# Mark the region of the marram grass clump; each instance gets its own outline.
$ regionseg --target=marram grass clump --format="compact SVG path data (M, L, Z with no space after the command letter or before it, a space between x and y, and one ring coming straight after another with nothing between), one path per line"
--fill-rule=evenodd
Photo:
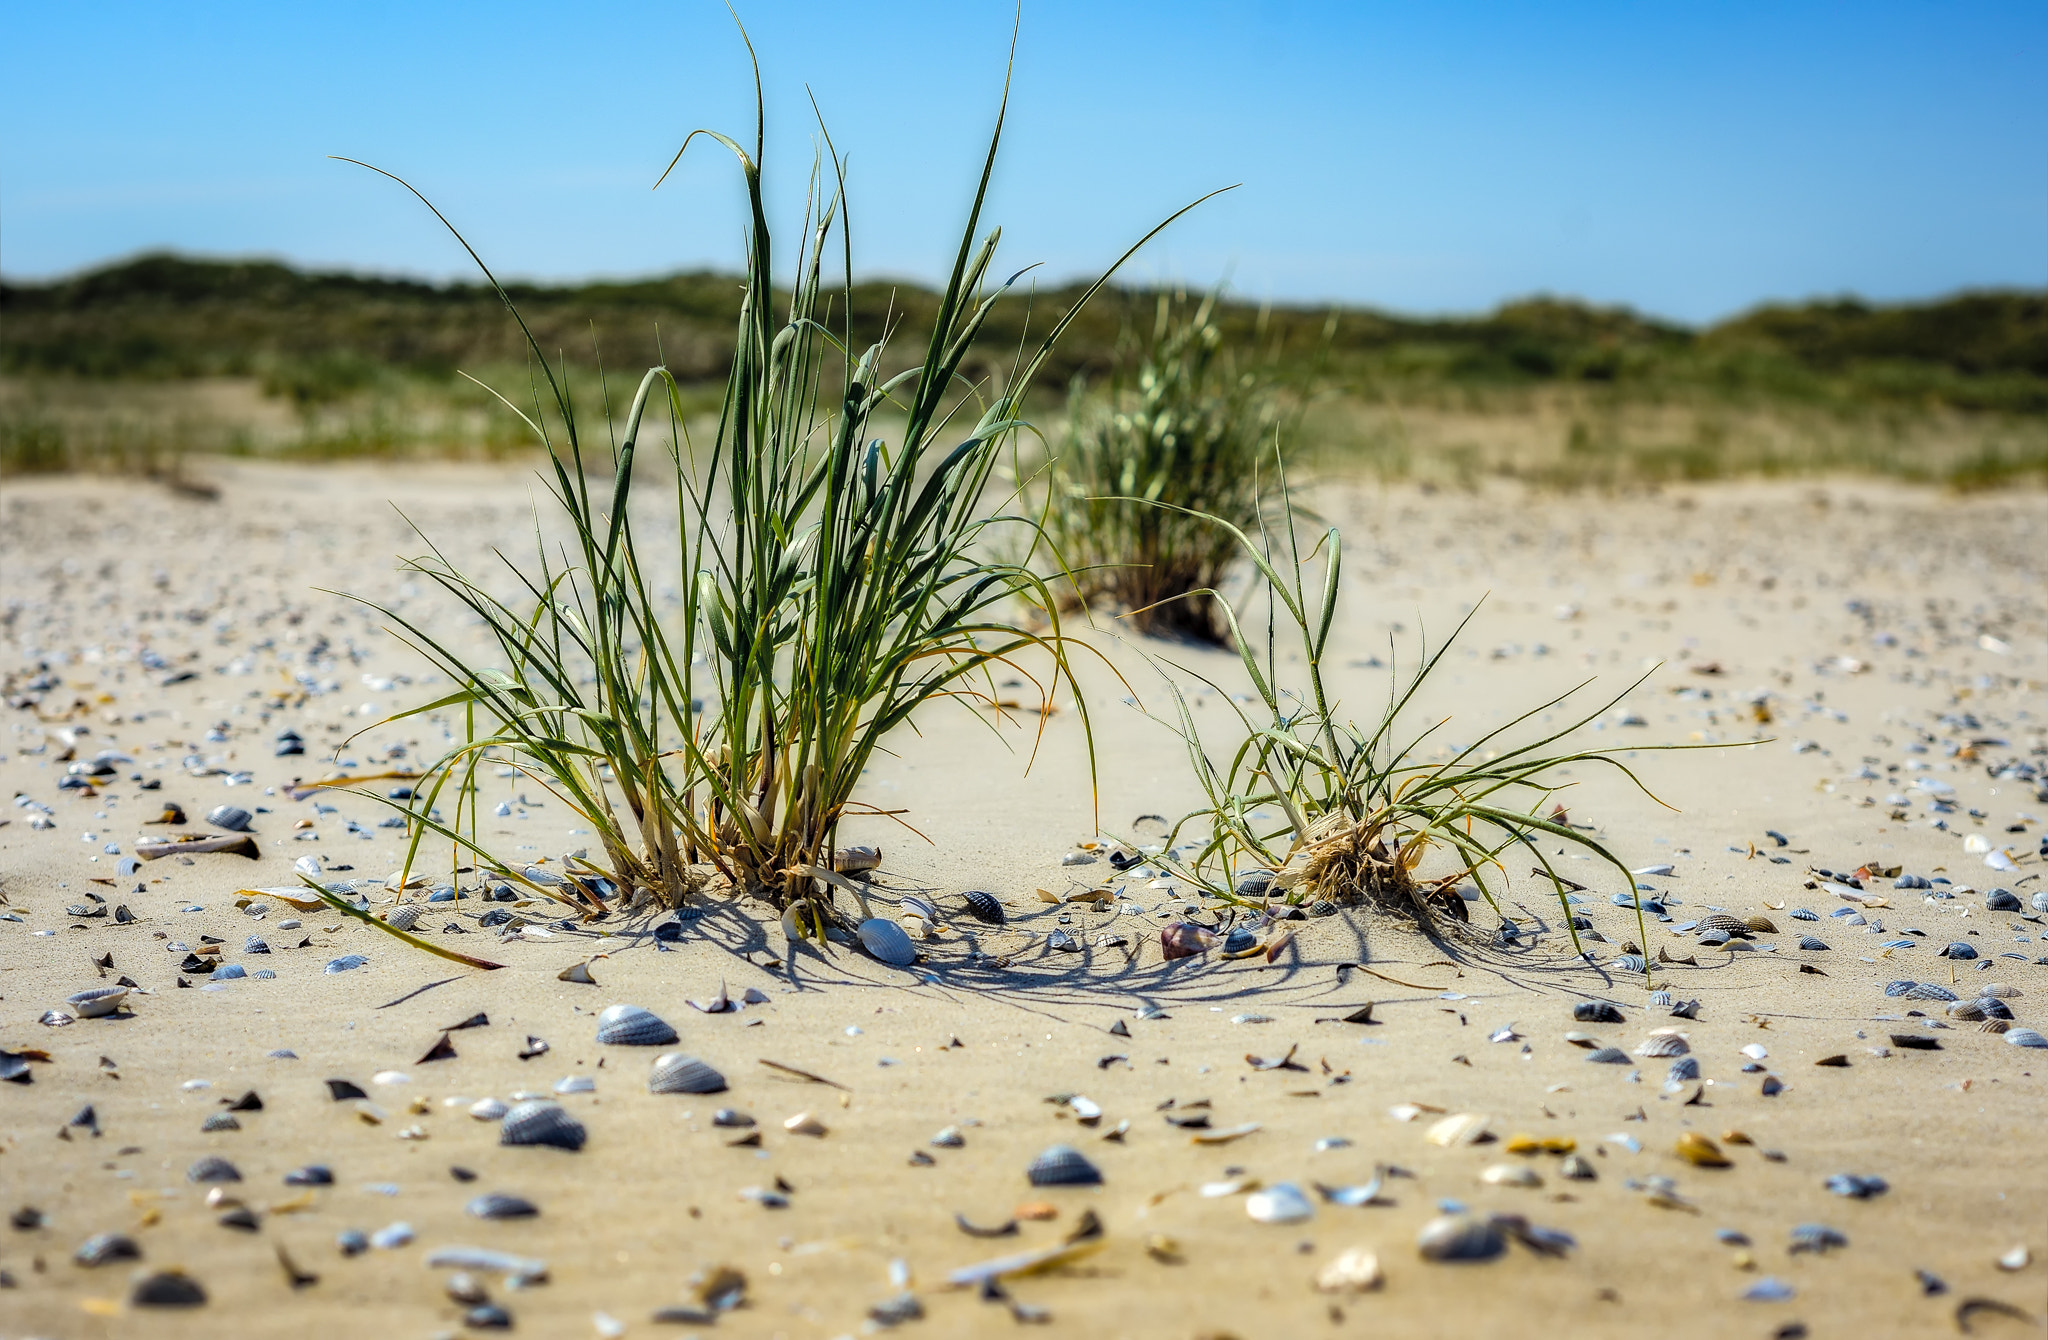
M411 562L485 626L497 650L487 663L398 611L377 607L458 689L405 715L461 709L467 729L413 787L410 866L430 833L488 873L591 914L617 906L675 905L714 885L772 902L795 933L823 938L836 886L861 891L831 867L839 826L849 814L876 813L853 796L859 778L886 738L934 700L993 698L993 668L1036 653L1045 694L1071 676L1055 598L1034 567L1040 523L988 494L999 463L1014 460L1021 402L1056 341L1109 274L1009 360L998 383L965 374L992 306L1016 281L991 278L998 232L976 239L1003 123L999 113L936 316L917 362L892 373L886 336L862 349L852 339L851 290L825 284L826 268L853 274L840 159L829 141L815 166L793 272L779 288L763 184L764 122L758 113L752 145L702 130L737 161L748 202L747 270L730 373L711 440L692 441L680 390L666 367L648 369L624 419L594 451L566 382L522 322L536 368L532 413L513 406L554 463L550 487L570 542L506 566L514 581L502 597L437 553ZM602 856L559 876L491 851L478 822L477 769L508 763L560 801L594 832ZM656 571L635 532L632 504L648 475L673 496L680 543L673 570ZM667 411L666 458L642 459L642 428ZM1022 529L1024 558L1011 562L993 534Z

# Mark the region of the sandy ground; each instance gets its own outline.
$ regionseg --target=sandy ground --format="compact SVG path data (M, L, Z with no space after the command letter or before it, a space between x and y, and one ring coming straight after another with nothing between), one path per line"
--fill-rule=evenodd
M980 1259L1057 1244L1091 1210L1107 1230L1097 1254L1008 1289L1047 1332L1073 1336L1898 1336L1954 1333L1959 1303L1992 1298L2030 1319L1972 1310L1976 1334L2037 1334L2048 1311L2048 1057L1882 989L1894 979L1939 983L1966 1000L1996 981L2021 1026L2048 1021L2048 917L2035 910L2048 766L2048 500L2037 493L1961 499L1871 485L1721 485L1634 499L1324 487L1314 499L1350 546L1337 682L1360 718L1378 713L1388 669L1488 596L1414 722L1447 714L1456 744L1590 675L1607 695L1664 664L1584 736L1597 743L1765 742L1634 760L1668 809L1589 771L1566 800L1667 901L1671 922L1648 927L1657 987L1702 1004L1690 1021L1648 1004L1643 979L1574 959L1550 891L1511 867L1519 944L1447 946L1349 914L1309 920L1280 961L1161 960L1156 930L1192 900L1136 875L1112 916L1039 901L1109 870L1060 863L1098 828L1076 714L1054 715L1028 774L1032 726L999 731L943 708L870 775L866 799L907 810L927 843L879 825L884 888L928 890L952 914L969 887L996 892L1012 924L933 942L913 972L844 951L777 971L783 937L721 903L664 950L640 923L534 929L502 941L474 899L432 907L424 932L510 966L466 973L329 912L238 909L237 890L290 884L293 859L317 854L334 878L382 878L402 850L372 799L286 797L293 779L409 765L441 742L429 719L344 737L447 689L334 588L434 610L392 556L419 551L390 499L460 559L531 550L530 477L516 471L221 468L217 502L85 479L10 483L0 504L9 706L0 837L0 1048L48 1052L0 1092L0 1208L40 1210L0 1232L0 1336L460 1333L464 1315L427 1253L461 1243L545 1260L545 1283L477 1278L525 1334L856 1335L908 1284L924 1313L904 1334L1009 1334L1021 1320L946 1278ZM1193 802L1180 742L1093 671L1102 829ZM1576 1239L1567 1255L1430 1264L1415 1243L1442 1200L1521 1216ZM617 1001L651 1008L730 1081L717 1097L648 1094L646 1050L595 1044L594 1014ZM261 857L172 858L119 873L163 803L250 808ZM577 1077L596 1086L562 1100L590 1132L581 1152L507 1147L467 1106ZM583 846L572 818L522 782L494 780L492 839L526 860ZM1383 1203L1262 1224L1216 1182L1363 1184L1387 1164ZM1665 1092L1665 1059L1598 1066L1567 1031L1630 1050L1663 1027L1682 1028L1707 1083ZM1639 934L1617 875L1585 864L1583 904L1601 966ZM1234 682L1229 656L1124 645L1097 639L1147 709L1166 705L1148 649ZM707 1325L653 1321L721 1264L745 1274L746 1304ZM1862 926L1811 872L1869 866L1951 881L1922 893L1870 878ZM1034 1190L1024 1166L1053 1142L1076 1144L1104 1175L1099 1188ZM255 1229L226 1227L186 1169L205 1154L232 1160ZM145 989L122 1017L39 1024L71 994L125 975ZM133 1278L176 1266L209 1298L189 1313L129 1307ZM1705 948L1679 928L1717 909L1774 921L1743 953ZM1385 1285L1360 1295L1318 1293L1315 1274L1349 1248L1377 1254ZM72 1252L96 1232L131 1234L144 1259L85 1269ZM1440 1113L1486 1115L1494 1141L1444 1148L1425 1138ZM1566 1179L1559 1155L1504 1152L1515 1135L1572 1139L1595 1178ZM178 966L209 935L250 977L215 984ZM530 1197L538 1218L484 1222L463 1207L492 1190ZM1259 1128L1215 1146L1166 1121L1207 1099L1215 1128ZM1694 1168L1673 1152L1687 1131L1722 1140L1731 1168ZM398 1225L412 1241L345 1257L337 1235ZM58 789L69 768L119 754L95 795ZM1031 1201L1057 1212L984 1242L954 1224L1000 1225ZM1826 1253L1791 1253L1794 1227L1820 1224L1847 1239ZM1882 1176L1885 1193L1851 1200L1824 1185L1836 1173ZM721 985L766 1001L715 1016L691 1008ZM200 1126L250 1089L263 1103L227 1132ZM723 1106L758 1118L756 1148L710 1119ZM481 1013L447 1060L422 1061L445 1027ZM1618 1001L1625 1024L1574 1022L1586 999ZM1481 1182L1500 1163L1534 1167L1537 1188ZM329 1096L333 1078L360 1085L381 1119ZM286 1187L285 1172L319 1162L332 1187ZM282 728L305 736L306 756L273 755ZM1766 1277L1789 1287L1782 1302L1744 1299ZM2022 912L1987 910L1990 889L2014 890ZM594 953L595 986L557 980ZM1046 948L1063 916L1082 953ZM292 1288L276 1250L318 1281ZM1302 1069L1254 1068L1293 1049ZM1374 1024L1333 1022L1372 1001ZM784 1186L782 1208L741 1194ZM806 1111L827 1134L785 1132Z

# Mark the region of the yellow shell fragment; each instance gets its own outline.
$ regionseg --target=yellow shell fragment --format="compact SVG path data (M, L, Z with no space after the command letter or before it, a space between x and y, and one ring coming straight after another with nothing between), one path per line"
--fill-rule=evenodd
M1693 1166L1718 1168L1731 1166L1731 1161L1713 1140L1696 1132L1682 1133L1676 1142L1675 1153Z

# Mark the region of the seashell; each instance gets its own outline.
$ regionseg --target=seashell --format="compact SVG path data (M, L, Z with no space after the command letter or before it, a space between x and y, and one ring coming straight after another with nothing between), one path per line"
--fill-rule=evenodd
M367 965L369 960L366 956L358 954L349 954L329 961L324 967L323 972L327 974L336 974L357 969Z
M1047 1148L1031 1161L1026 1170L1028 1180L1034 1186L1099 1185L1104 1181L1101 1173L1081 1152L1069 1145L1057 1144Z
M1160 934L1163 956L1169 961L1201 954L1216 943L1217 937L1210 931L1182 922L1173 922L1161 928Z
M97 1267L123 1261L141 1260L143 1255L141 1248L132 1238L120 1233L101 1233L88 1238L73 1254L74 1263L86 1267Z
M253 818L248 810L230 805L221 805L210 811L205 817L205 822L215 827L238 833L249 832Z
M404 904L394 908L383 917L384 922L397 930L409 931L413 929L425 911L424 907L418 904Z
M129 993L130 988L118 986L91 988L67 997L66 1003L78 1018L91 1018L108 1016L116 1012L120 1007Z
M1697 938L1700 945L1708 947L1717 947L1728 944L1732 938L1728 931L1716 928L1701 931Z
M1805 908L1795 908L1788 913L1793 919L1803 921L1816 922L1820 920L1819 915Z
M587 1075L575 1075L566 1077L556 1082L552 1087L554 1092L559 1095L595 1092L596 1087L594 1078Z
M1377 1257L1369 1249L1353 1248L1341 1254L1319 1271L1313 1285L1320 1292L1339 1294L1367 1292L1379 1288L1384 1278Z
M251 935L245 938L244 953L249 954L268 954L272 952L266 941L259 936Z
M958 1127L949 1125L943 1128L932 1137L929 1142L932 1146L942 1148L963 1148L966 1142L962 1133Z
M1978 998L1995 998L2005 1000L2021 998L2022 994L2020 990L2007 984L1994 982L1985 984L1977 989Z
M1223 942L1223 949L1226 954L1235 955L1249 951L1257 942L1257 937L1248 927L1238 926L1229 931Z
M985 891L972 889L964 892L962 897L969 912L979 920L987 924L1002 926L1006 924L1006 914L1000 901L992 894Z
M332 1185L335 1181L331 1170L322 1165L308 1165L285 1173L283 1180L286 1185L299 1186Z
M2007 889L2001 887L1987 890L1984 895L1984 907L1990 911L2006 911L2017 912L2022 910L2022 905L2017 896Z
M715 1127L749 1129L757 1124L751 1115L728 1108L721 1108L714 1112L712 1120Z
M1533 1168L1523 1163L1501 1163L1485 1168L1478 1177L1481 1182L1489 1185L1524 1188L1538 1188L1542 1186L1542 1178Z
M1903 994L1905 999L1940 1001L1955 1001L1959 997L1947 988L1934 983L1918 983Z
M2008 1032L2012 1026L2008 1021L2001 1019L1988 1019L1979 1025L1979 1031L1992 1034L2002 1034Z
M411 1224L402 1221L393 1223L371 1234L369 1238L370 1245L381 1250L393 1250L409 1245L417 1236Z
M1684 1055L1674 1061L1667 1074L1667 1083L1682 1083L1698 1080L1701 1074L1700 1062L1696 1056Z
M1986 1016L1982 1003L1978 1001L1958 1001L1949 1005L1945 1012L1951 1018L1966 1022L1975 1022L1983 1020Z
M1637 974L1647 972L1647 959L1639 954L1622 954L1611 960L1606 966L1618 972Z
M1591 1181L1597 1178L1596 1170L1588 1160L1575 1153L1566 1157L1559 1166L1560 1175L1571 1180Z
M1800 936L1798 947L1805 951L1826 951L1830 948L1825 942L1813 936Z
M1656 1059L1685 1056L1691 1049L1685 1038L1673 1033L1664 1033L1650 1037L1635 1049L1635 1054L1640 1057Z
M212 971L209 975L209 981L221 981L245 979L247 975L246 969L241 964L225 964Z
M130 1295L130 1305L137 1307L193 1307L205 1305L208 1296L197 1281L179 1271L167 1271L149 1275L136 1283Z
M508 1110L506 1104L495 1098L486 1097L468 1107L469 1114L476 1119L486 1121L494 1121L503 1118Z
M938 924L942 919L935 905L927 899L917 895L904 895L899 904L905 913L914 915L925 922L934 925Z
M1432 1125L1425 1135L1427 1142L1441 1147L1452 1148L1480 1144L1491 1138L1488 1131L1491 1117L1475 1113L1461 1113L1445 1117Z
M2031 895L2030 904L2035 911L2048 912L2048 891L2041 891Z
M1246 1212L1255 1222L1279 1224L1304 1222L1314 1216L1313 1202L1292 1182L1281 1182L1252 1193L1246 1199Z
M222 1131L235 1131L241 1129L239 1122L232 1113L222 1112L209 1115L202 1124L202 1134Z
M190 1165L187 1172L188 1180L195 1183L209 1183L238 1182L242 1180L240 1173L230 1162L217 1156L206 1156Z
M1629 1064L1629 1058L1626 1052L1614 1047L1603 1047L1589 1053L1585 1058L1587 1062L1601 1064Z
M585 1128L561 1107L551 1102L526 1100L507 1110L501 1124L500 1144L510 1146L548 1146L573 1151L580 1150L588 1138Z
M1884 988L1884 993L1887 997L1898 998L1905 996L1907 992L1913 989L1918 984L1910 980L1901 979L1888 982Z
M1599 1040L1595 1035L1575 1030L1563 1034L1563 1039L1570 1044L1589 1050L1599 1046Z
M2011 1028L2004 1035L2005 1042L2012 1045L2029 1048L2048 1048L2048 1037L2031 1028Z
M1789 1251L1793 1254L1805 1253L1824 1254L1831 1249L1849 1246L1846 1235L1826 1225L1809 1223L1795 1226L1790 1232L1790 1242Z
M1262 899L1268 894L1274 879L1273 871L1262 869L1252 869L1239 872L1233 889L1237 897L1248 899Z
M452 1246L434 1249L427 1257L426 1264L429 1269L468 1270L524 1277L533 1281L545 1280L548 1274L548 1266L544 1260L522 1257L494 1250L469 1246Z
M648 1092L667 1094L708 1094L724 1092L728 1087L724 1076L699 1058L678 1052L669 1052L657 1057L652 1066L648 1081Z
M1859 1200L1870 1199L1888 1192L1890 1188L1887 1180L1879 1176L1843 1173L1830 1176L1824 1183L1826 1189L1836 1195Z
M1621 1024L1625 1022L1625 1018L1620 1009L1613 1003L1604 1001L1586 1001L1575 1004L1573 1011L1574 1021Z
M850 846L833 853L832 866L834 872L843 875L861 874L878 868L883 857L879 848L871 846Z
M828 1133L828 1129L813 1113L803 1112L786 1119L783 1125L785 1130L792 1134L816 1138L821 1138Z
M1743 1300L1757 1302L1777 1302L1788 1301L1796 1295L1795 1286L1774 1276L1766 1276L1756 1281L1740 1296Z
M465 1207L468 1214L479 1219L498 1220L536 1217L539 1213L538 1207L531 1202L519 1196L501 1193L491 1193L471 1199Z
M1418 1251L1425 1260L1436 1262L1490 1261L1505 1251L1505 1238L1497 1225L1468 1214L1448 1214L1436 1217L1424 1225L1417 1238Z
M1973 960L1978 957L1978 951L1972 946L1965 942L1952 942L1939 952L1937 956L1959 961Z
M1697 1132L1687 1130L1678 1137L1674 1150L1680 1158L1695 1166L1713 1168L1731 1167L1732 1162L1713 1140Z
M607 1007L599 1014L596 1039L600 1044L639 1046L665 1045L677 1041L677 1035L673 1027L649 1011L636 1005L620 1003Z
M1776 933L1778 929L1774 923L1767 917L1760 915L1756 915L1743 919L1743 925L1748 932L1755 933Z
M897 923L881 918L870 918L859 925L857 933L862 945L872 957L889 965L903 967L913 964L916 960L916 950L908 934Z
M1747 936L1750 929L1743 920L1724 913L1713 913L1701 919L1698 928L1701 934L1713 931L1719 931L1729 936Z

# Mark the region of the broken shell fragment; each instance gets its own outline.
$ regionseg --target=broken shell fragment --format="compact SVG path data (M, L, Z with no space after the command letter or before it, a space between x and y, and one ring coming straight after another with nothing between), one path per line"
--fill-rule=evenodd
M1315 1289L1327 1293L1363 1293L1379 1288L1385 1278L1376 1255L1366 1248L1353 1248L1342 1253L1319 1271L1315 1280Z
M783 1124L786 1131L792 1134L817 1138L821 1138L828 1133L828 1129L813 1113L805 1112L788 1118Z
M877 869L881 863L882 853L878 847L868 846L852 846L836 851L831 862L834 872L843 875L858 875Z
M1723 1168L1731 1166L1732 1162L1712 1139L1695 1131L1688 1131L1681 1134L1676 1141L1675 1152L1685 1161L1698 1167Z
M1429 1143L1442 1147L1451 1148L1483 1143L1491 1138L1488 1129L1490 1118L1482 1114L1461 1113L1445 1117L1432 1125L1424 1137Z
M137 1307L195 1307L205 1305L208 1296L198 1282L179 1271L166 1271L150 1275L137 1282L130 1295L131 1305Z
M1543 1184L1541 1176L1529 1165L1521 1163L1501 1163L1486 1168L1480 1175L1479 1180L1487 1185L1539 1189Z

